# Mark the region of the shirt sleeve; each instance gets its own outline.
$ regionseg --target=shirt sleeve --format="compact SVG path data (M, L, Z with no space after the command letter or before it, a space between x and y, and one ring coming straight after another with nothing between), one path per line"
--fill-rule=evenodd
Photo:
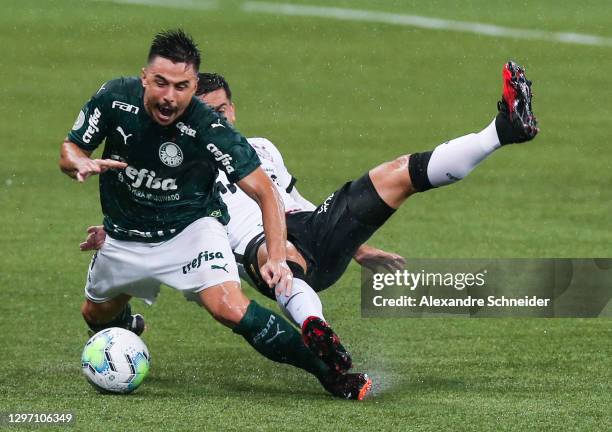
M206 133L202 135L205 139L202 143L211 158L216 164L218 169L224 172L227 176L230 182L236 183L255 170L261 163L254 149L251 147L246 138L236 131L232 126L219 116L215 117L205 130Z
M297 180L288 170L284 163L282 155L276 146L269 140L265 139L265 147L272 156L273 162L277 176L277 181L280 186L285 189L286 192L290 194L294 188Z
M109 114L106 108L104 95L105 93L105 85L102 86L81 109L71 130L68 135L68 139L83 149L89 151L95 150L106 137L108 128Z

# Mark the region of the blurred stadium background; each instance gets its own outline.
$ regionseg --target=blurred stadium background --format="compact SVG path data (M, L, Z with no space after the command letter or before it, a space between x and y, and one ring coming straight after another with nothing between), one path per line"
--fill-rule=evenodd
M610 77L612 66L612 6L608 0L515 2L475 0L447 2L340 0L322 1L286 0L292 2L125 0L121 1L3 0L0 18L1 73L0 136L0 331L3 348L0 366L0 411L73 411L77 417L76 430L192 430L353 430L554 430L610 430L612 330L609 319L361 319L358 268L353 264L338 285L322 294L326 315L353 353L357 369L371 372L377 383L374 397L360 404L331 399L311 376L261 359L246 344L167 288L154 307L134 306L146 316L150 331L143 336L153 356L152 373L141 389L129 397L99 396L80 375L79 355L87 336L79 311L89 255L77 251L86 227L101 221L96 180L81 185L70 181L57 170L58 148L84 102L108 79L137 74L143 65L152 35L160 29L182 27L195 37L203 51L203 70L224 73L233 88L239 130L247 136L267 136L281 149L303 195L318 203L344 182L399 154L429 149L447 139L481 129L494 116L501 89L501 67L510 57L525 65L535 90L534 107L543 132L532 144L500 150L461 184L413 198L370 243L412 257L612 257L612 171ZM266 304L252 289L246 292Z

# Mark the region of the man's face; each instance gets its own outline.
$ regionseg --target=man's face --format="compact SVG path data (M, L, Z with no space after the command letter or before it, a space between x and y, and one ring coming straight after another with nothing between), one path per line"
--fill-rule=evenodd
M234 104L229 100L225 91L222 87L210 93L199 96L200 100L208 105L215 111L220 114L224 116L229 123L233 125L236 121Z
M162 57L155 57L142 71L141 79L144 90L144 106L149 115L158 123L164 126L172 124L177 118L181 116L189 104L195 92L197 85L197 73L191 64L183 63L174 63L170 60Z

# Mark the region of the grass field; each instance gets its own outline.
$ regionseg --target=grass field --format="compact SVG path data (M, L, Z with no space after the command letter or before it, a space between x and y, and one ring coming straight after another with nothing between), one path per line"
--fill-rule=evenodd
M543 131L534 143L501 150L459 184L411 199L371 241L373 245L415 257L612 257L612 161L609 75L612 68L612 47L507 38L388 24L246 12L241 1L203 2L191 9L105 2L4 0L0 17L0 76L0 227L0 411L73 411L78 419L73 430L103 431L120 430L612 430L612 328L610 319L361 319L358 270L354 263L336 286L322 294L326 315L353 353L357 369L369 371L376 379L375 397L358 404L330 398L309 375L263 360L240 339L168 288L151 309L136 303L151 329L143 336L153 356L152 373L139 391L127 397L100 396L81 377L79 355L88 336L79 312L89 255L77 251L86 226L101 222L96 180L76 185L57 169L58 148L85 100L110 78L139 73L152 36L158 29L182 26L196 37L203 50L203 69L222 72L232 84L238 111L238 127L246 136L267 136L281 148L303 194L317 203L347 180L398 154L429 149L450 138L481 129L492 119L501 89L500 66L510 57L526 65L536 93L534 104ZM504 1L443 2L335 0L318 4L427 16L557 32L579 32L612 38L612 6L605 0L592 0L570 5L549 0L511 7ZM246 293L273 307L250 288Z

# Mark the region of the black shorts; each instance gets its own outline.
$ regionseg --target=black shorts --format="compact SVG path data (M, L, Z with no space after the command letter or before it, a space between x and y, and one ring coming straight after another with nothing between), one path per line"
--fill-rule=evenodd
M305 278L306 282L316 291L324 290L336 282L345 271L357 249L371 237L377 229L385 223L395 210L390 207L380 198L367 174L356 180L347 183L331 195L312 212L297 212L286 215L288 240L294 244L307 261L308 267ZM259 291L269 297L274 298L273 292L262 282L257 268L256 253L258 248L265 239L254 239L245 251L245 267L256 284Z

